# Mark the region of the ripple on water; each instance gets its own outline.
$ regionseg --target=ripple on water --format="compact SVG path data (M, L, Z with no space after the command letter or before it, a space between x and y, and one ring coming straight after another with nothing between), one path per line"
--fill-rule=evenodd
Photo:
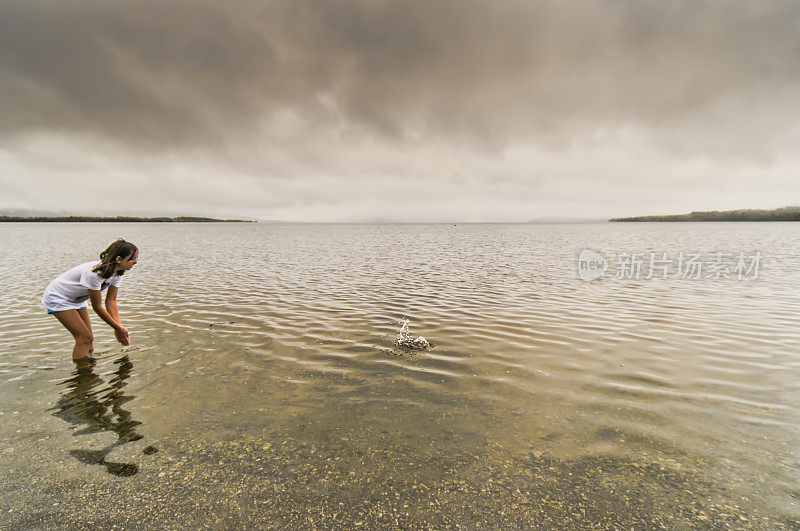
M422 484L454 493L449 502L489 500L490 526L506 522L498 513L504 499L487 480L507 481L517 512L535 508L537 516L559 514L563 525L584 505L565 499L569 492L542 486L574 484L604 515L619 515L618 523L633 524L642 504L614 505L604 493L627 491L631 497L651 492L664 502L647 523L662 526L680 503L680 527L723 515L791 513L793 468L781 463L797 450L800 367L800 262L795 257L800 231L789 224L664 227L596 224L556 225L269 225L250 226L162 227L147 225L112 227L141 243L142 261L120 287L120 308L137 350L124 351L95 317L96 351L106 353L94 373L106 382L86 392L86 399L125 398L105 408L122 407L138 422L200 460L204 443L226 445L280 426L286 439L284 462L312 478L348 479L355 500L368 479L389 489L389 472L375 463L421 462L437 480ZM86 225L11 228L1 233L0 279L16 304L0 325L0 381L5 403L20 407L31 393L58 401L67 389L59 372L69 365L70 337L39 305L40 292L53 275L93 254L112 228ZM644 243L655 250L718 249L722 242L733 242L743 250L759 248L769 265L758 282L602 279L588 284L576 278L575 259L581 248L598 249L609 256ZM321 436L324 423L348 433L345 448L373 457L374 471L359 463L322 474L329 461L317 462L298 442L307 432ZM76 446L70 460L113 475L108 463L134 464L142 477L147 461L120 459L127 447ZM714 509L706 500L734 487L749 493L750 501L736 500L742 511ZM464 442L473 437L495 448L486 470L458 461L469 450L482 459L488 458ZM409 339L424 338L429 347L405 352L396 347L403 317L410 320ZM178 468L210 478L217 467L187 458ZM381 429L411 437L418 446L388 448ZM77 242L59 266L48 253L65 241ZM53 264L52 270L20 274L17 263ZM124 356L135 366L121 381L113 361ZM552 492L554 505L538 507L540 498L525 492ZM166 297L163 282L177 275L180 279ZM394 477L400 482L415 478L416 467ZM92 428L90 419L77 417L76 429ZM673 490L642 478L660 476ZM540 459L512 460L535 451ZM385 497L375 505L393 511ZM39 426L42 410L28 418ZM703 512L693 513L692 503L703 503ZM216 449L212 459L229 463ZM424 453L445 446L451 452ZM114 436L113 422L102 429Z

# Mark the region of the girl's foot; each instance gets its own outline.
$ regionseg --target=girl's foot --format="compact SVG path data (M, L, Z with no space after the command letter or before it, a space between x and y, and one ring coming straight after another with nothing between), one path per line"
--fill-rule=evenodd
M78 369L88 368L92 366L96 363L96 359L90 355L80 358L73 358L72 362L73 361Z

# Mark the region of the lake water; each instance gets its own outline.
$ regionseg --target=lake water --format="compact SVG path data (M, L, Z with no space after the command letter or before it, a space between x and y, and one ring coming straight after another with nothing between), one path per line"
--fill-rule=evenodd
M0 331L0 527L104 526L149 527L553 527L800 527L800 223L583 224L4 224L0 225L0 282L7 300ZM92 313L99 361L91 369L77 369L70 360L72 338L39 304L45 285L63 270L94 257L117 236L138 244L141 259L120 285L120 314L131 335L131 347L116 345L111 330ZM701 278L683 278L675 269L646 280L650 254L706 253ZM709 252L761 257L740 280L732 268L716 279ZM578 255L588 247L610 261L605 276L590 282L578 279ZM644 253L640 278L616 278L615 265L622 253ZM398 333L406 319L412 339L422 335L432 346L421 351L398 347Z

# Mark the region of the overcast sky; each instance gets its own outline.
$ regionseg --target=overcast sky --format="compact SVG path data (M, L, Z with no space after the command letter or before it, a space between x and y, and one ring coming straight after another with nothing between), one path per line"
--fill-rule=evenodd
M528 0L257 1L0 0L0 210L107 215L201 215L278 220L335 221L522 221L543 217L603 217L711 209L768 208L800 203L800 3L795 0L644 1Z

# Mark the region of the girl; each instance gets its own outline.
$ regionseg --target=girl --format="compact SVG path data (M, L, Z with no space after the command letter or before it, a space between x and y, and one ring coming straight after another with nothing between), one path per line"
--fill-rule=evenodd
M49 314L53 314L73 336L75 340L72 356L74 361L88 358L93 351L93 334L86 303L89 299L96 314L114 329L117 341L125 346L129 345L129 336L127 330L122 326L117 309L116 298L122 275L137 263L138 251L136 245L119 238L100 254L100 262L93 261L81 264L65 272L52 281L46 289L42 301ZM102 305L102 291L108 288L104 309Z

